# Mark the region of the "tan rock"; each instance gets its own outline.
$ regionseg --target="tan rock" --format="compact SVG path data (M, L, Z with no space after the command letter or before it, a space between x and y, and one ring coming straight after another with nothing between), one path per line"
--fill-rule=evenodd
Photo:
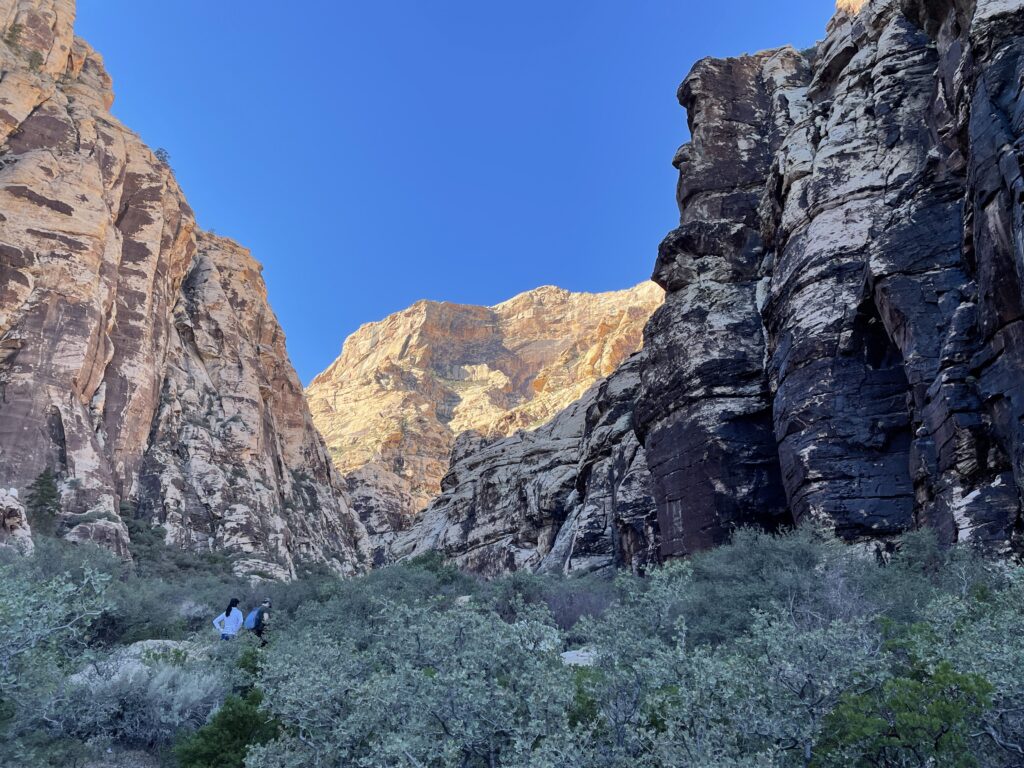
M850 14L858 14L867 1L868 0L836 0L836 7L838 11L844 11Z
M316 426L324 436L336 467L344 474L358 510L379 550L438 494L456 436L469 429L493 438L540 426L577 399L641 346L643 324L662 300L662 290L650 282L628 290L598 294L574 293L547 285L491 307L422 301L379 322L367 324L347 339L341 356L312 382L306 393Z
M0 485L24 489L48 466L59 476L67 538L94 541L127 555L128 534L120 516L124 503L167 527L169 542L196 548L224 548L274 575L291 575L299 558L328 561L341 571L358 567L361 533L311 422L255 262L236 244L197 233L194 217L170 169L110 114L111 84L100 57L73 34L74 6L72 0L0 0L0 357Z
M642 573L657 561L658 535L646 456L633 431L632 408L640 382L640 354L635 355L547 423L532 431L520 431L512 436L488 439L475 432L464 432L457 438L449 471L442 480L442 491L416 519L390 542L390 555L396 559L413 557L435 549L463 569L488 577L519 570L580 574L611 571L619 567Z

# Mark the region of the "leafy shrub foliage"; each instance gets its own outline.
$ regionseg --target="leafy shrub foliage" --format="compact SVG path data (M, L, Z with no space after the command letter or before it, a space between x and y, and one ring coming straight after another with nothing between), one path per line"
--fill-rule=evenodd
M278 727L261 707L262 696L259 690L251 689L243 695L230 695L210 721L193 735L186 737L175 747L174 751L181 768L243 768L245 758L250 748L269 742L278 734Z
M610 581L519 574L487 583L458 572L433 555L344 582L317 570L292 583L250 585L234 576L223 558L184 553L165 546L161 531L133 522L135 566L128 567L100 552L40 538L32 558L0 557L0 764L72 765L94 748L167 750L181 768L379 766L410 768L599 768L836 768L840 766L1007 768L1024 764L1024 568L983 558L966 547L944 549L927 533L908 534L891 553L846 546L813 527L778 536L740 530L730 545L657 569L643 579L626 574ZM246 637L220 643L209 622L233 596L250 608L266 595L274 604L267 648ZM583 666L564 664L566 650Z

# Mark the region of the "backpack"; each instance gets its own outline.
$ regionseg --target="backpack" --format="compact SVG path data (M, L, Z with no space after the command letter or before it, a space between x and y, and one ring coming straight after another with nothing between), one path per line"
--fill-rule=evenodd
M247 629L252 630L256 628L259 614L259 608L257 607L252 610L246 617L244 623L244 627Z

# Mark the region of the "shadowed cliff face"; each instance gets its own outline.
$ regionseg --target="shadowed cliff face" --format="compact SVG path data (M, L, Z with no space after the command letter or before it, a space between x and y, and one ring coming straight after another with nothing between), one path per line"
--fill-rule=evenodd
M787 47L732 59L698 61L678 92L688 113L692 140L678 151L680 224L661 244L653 276L667 295L645 328L643 353L602 384L605 409L632 415L630 428L609 431L607 457L633 454L634 495L579 470L587 453L586 397L526 440L465 441L457 447L443 493L395 547L399 554L435 546L457 563L488 574L521 568L586 569L588 540L576 514L582 498L601 494L610 528L626 520L649 532L639 559L609 547L610 556L590 563L642 565L660 557L681 556L722 543L738 525L774 528L816 518L850 541L884 541L918 525L934 526L946 542L973 540L1002 553L1021 546L1021 498L1024 482L1024 226L1020 147L1024 120L1024 0L840 2L823 43L801 54ZM629 453L636 436L644 451Z
M457 435L469 429L488 437L507 436L520 429L535 429L584 394L594 382L613 372L622 361L640 347L643 325L664 294L653 282L628 290L598 294L574 293L548 286L529 291L491 308L422 301L381 321L364 326L346 340L341 357L311 383L306 392L315 423L325 438L337 468L344 474L353 500L382 558L395 530L401 530L438 494Z
M753 56L699 62L679 89L680 102L689 109L692 141L678 152L674 162L680 171L679 197L682 224L661 245L653 278L667 289L666 300L645 329L645 357L635 423L648 452L665 554L682 554L723 542L736 525L789 522L771 423L771 396L764 368L765 342L758 302L764 290L765 249L759 231L758 207L772 159L801 104L808 63L790 48Z
M119 514L127 509L166 526L169 541L198 549L220 548L239 556L238 570L287 577L299 558L327 561L343 572L357 567L360 530L339 492L327 455L311 423L255 262L235 243L197 233L194 218L170 170L108 112L113 98L101 58L73 34L74 4L69 0L0 0L0 407L0 487L24 489L48 466L59 476L65 514L61 525L68 539L95 541L127 555L127 532Z
M773 524L812 517L827 521L848 539L887 538L920 523L935 526L947 541L974 539L1004 551L1018 543L1024 478L1022 301L1024 297L1020 155L1024 1L938 2L877 0L835 15L824 41L804 56L788 48L733 60L699 62L679 92L688 111L694 140L679 151L681 226L663 242L654 277L669 293L644 333L646 354L636 419L647 453L666 555L681 554L715 544L737 523Z
M400 533L391 550L394 557L410 557L436 548L462 568L487 576L522 570L576 574L610 571L624 567L640 573L658 560L657 524L644 452L633 433L632 407L639 384L639 352L548 423L531 432L522 431L509 437L489 439L475 432L463 433L456 441L451 467L442 482L442 492L405 532Z

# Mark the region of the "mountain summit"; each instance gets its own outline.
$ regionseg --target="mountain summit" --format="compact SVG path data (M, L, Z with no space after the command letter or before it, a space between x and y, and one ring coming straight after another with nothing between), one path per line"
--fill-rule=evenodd
M354 501L370 532L384 533L400 528L438 494L456 435L471 430L490 436L503 436L540 426L582 395L641 346L643 326L664 295L657 285L647 282L628 290L603 293L575 293L547 285L491 307L423 301L378 322L366 324L346 340L341 356L308 386L307 395L314 422L324 437L335 465L346 477Z

